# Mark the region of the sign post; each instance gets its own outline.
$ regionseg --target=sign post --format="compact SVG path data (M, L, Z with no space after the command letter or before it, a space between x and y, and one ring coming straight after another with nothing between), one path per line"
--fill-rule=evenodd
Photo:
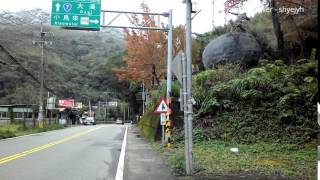
M161 118L160 120L160 124L162 127L162 145L164 145L165 139L165 132L164 127L166 120L166 114L169 110L169 107L164 97L162 97L159 102L155 109L154 113L157 113L161 115L160 118Z
M100 0L52 0L51 19L51 25L56 26L60 26L73 29L78 29L93 30L100 31L100 20L101 4Z
M161 113L160 116L160 125L164 126L166 122L166 114L165 113Z

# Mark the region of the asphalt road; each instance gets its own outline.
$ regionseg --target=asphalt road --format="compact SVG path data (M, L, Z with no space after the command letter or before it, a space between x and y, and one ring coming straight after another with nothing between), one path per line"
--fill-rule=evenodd
M0 140L0 179L3 180L87 180L110 180L115 179L122 143L126 126L116 125L111 124L109 125L83 126L69 128L61 130L4 140Z

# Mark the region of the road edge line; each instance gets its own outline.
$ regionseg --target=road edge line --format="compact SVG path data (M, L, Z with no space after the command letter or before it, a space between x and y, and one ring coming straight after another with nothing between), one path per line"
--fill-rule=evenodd
M116 177L115 180L123 180L124 169L125 153L126 149L127 135L128 127L127 125L124 136L121 150L118 164L117 169Z

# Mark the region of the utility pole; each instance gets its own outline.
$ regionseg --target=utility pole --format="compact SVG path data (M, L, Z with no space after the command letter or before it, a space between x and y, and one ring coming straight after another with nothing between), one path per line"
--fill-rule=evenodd
M129 121L130 119L130 108L128 104L128 116L127 117Z
M91 117L91 100L89 98L89 117Z
M125 122L125 116L126 118L125 114L126 116L126 111L125 104L123 106L123 122Z
M144 117L145 109L145 90L144 81L143 79L142 86L142 114Z
M44 46L49 42L47 41L46 41L45 37L48 32L44 32L43 29L43 25L41 21L40 38L40 40L38 41L33 41L33 44L39 44L41 49L41 54L40 71L40 81L39 98L39 104L38 121L38 126L41 128L43 128L44 113L43 104L43 98L44 80ZM51 43L50 41L49 43Z
M47 109L46 107L46 113L45 113L47 118L48 114L48 101L50 97L50 94L48 90L47 97L47 101L46 105ZM51 124L51 116L49 119L49 124Z
M109 107L108 98L108 93L107 91L106 98L106 121L110 120L109 119L108 115L109 113L108 105Z
M40 43L41 49L41 57L40 74L40 85L39 104L39 108L38 121L40 129L42 126L43 128L43 96L44 78L44 44L45 38L44 40L45 35L43 31L43 27L41 23L41 40L42 42Z
M192 100L193 102L192 95L192 25L191 23L192 19L191 15L192 11L192 4L191 0L186 0L186 53L187 65L186 70L187 68L187 122L188 128L184 130L189 132L188 133L188 150L187 154L189 162L186 162L186 171L187 175L192 175L193 167L193 162L192 133L192 123L193 107Z
M212 30L216 29L215 28L215 19L214 21L215 15L215 0L212 0L213 13L212 14Z
M182 94L183 94L182 98L183 104L184 120L184 124L185 142L185 160L186 168L187 172L190 172L189 161L190 161L189 152L189 138L188 134L189 134L187 130L189 126L188 123L188 116L187 111L188 113L187 100L187 82L186 67L186 63L185 54L183 54L182 57L181 64L182 62L181 68L182 66L182 88L183 86Z
M101 117L101 110L100 101L98 101L98 108L99 114Z

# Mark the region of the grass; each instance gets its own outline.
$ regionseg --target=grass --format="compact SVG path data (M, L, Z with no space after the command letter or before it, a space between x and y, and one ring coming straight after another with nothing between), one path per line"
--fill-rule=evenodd
M64 128L64 126L59 124L49 124L44 126L46 127L42 128L23 128L23 125L21 124L11 124L9 125L1 125L0 128L0 139L4 139L7 138L20 136L24 135L31 134L48 131L60 129Z
M300 147L296 145L286 144L274 144L258 143L249 145L232 143L220 141L211 141L207 142L199 142L195 143L193 148L194 152L194 171L197 176L208 176L220 174L225 175L237 173L250 173L275 176L281 175L288 178L297 179L316 179L316 161L317 157L316 144L310 144L303 147ZM161 144L153 142L154 149L158 151L163 157L168 165L176 175L181 176L185 175L184 149L183 144L176 144L174 149L168 150L162 148ZM239 147L239 154L232 154L228 151L233 147Z

